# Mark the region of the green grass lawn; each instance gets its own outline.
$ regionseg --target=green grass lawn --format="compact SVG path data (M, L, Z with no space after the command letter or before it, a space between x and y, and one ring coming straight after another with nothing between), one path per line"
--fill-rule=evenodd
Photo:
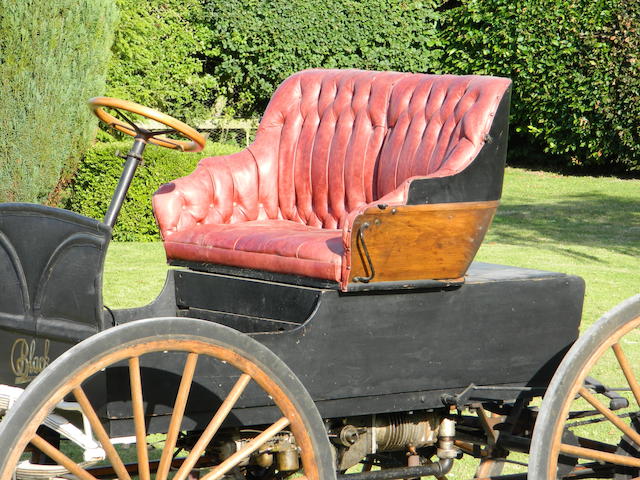
M612 307L624 299L640 292L640 181L587 177L566 177L554 174L513 169L507 169L501 207L478 255L477 260L576 274L584 278L587 286L583 322L583 329Z
M613 178L567 177L555 174L507 168L502 202L492 226L477 257L481 261L569 273L583 277L587 286L582 327L583 331L605 312L624 299L640 292L640 180L622 180ZM149 302L159 293L163 285L166 269L161 243L113 243L110 250L105 271L105 303L112 308L138 306ZM471 461L458 462L448 479L472 478L475 465Z

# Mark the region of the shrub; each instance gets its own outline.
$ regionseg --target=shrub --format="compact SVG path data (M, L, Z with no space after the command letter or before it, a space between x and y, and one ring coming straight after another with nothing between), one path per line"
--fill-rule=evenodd
M315 67L336 68L356 68L410 71L431 71L440 52L436 28L436 1L381 2L377 0L279 0L262 1L226 0L203 0L207 7L213 32L210 64L236 114L248 115L262 112L275 88L285 78L299 70Z
M640 168L640 34L640 2L621 2L617 0L494 0L438 0L390 2L366 0L116 0L122 11L110 72L110 94L132 99L189 120L208 116L220 95L227 98L227 113L254 117L262 113L277 84L294 72L311 67L354 68L460 74L478 73L508 76L514 80L510 158L544 160L556 166L580 166L625 169Z
M108 95L137 102L190 122L209 116L209 108L216 98L217 84L210 72L204 72L204 64L210 44L211 29L204 23L204 12L201 0L116 0L121 13L121 19L115 35L112 58L109 69L108 86Z
M70 175L94 133L97 120L91 114L86 105L87 99L103 93L105 74L117 13L112 0L51 0L46 2L35 0L0 0L0 110L0 201L24 201L37 202L46 200L60 179Z
M159 239L158 230L151 209L151 195L162 184L190 173L204 156L229 154L239 150L236 146L225 144L211 144L206 147L204 152L194 153L184 153L151 145L146 148L144 155L144 164L138 168L115 226L113 236L114 240L129 241L149 241ZM70 188L67 208L92 218L103 219L122 171L123 159L116 156L116 152L126 153L131 146L132 140L114 143L99 143L87 151L79 167L75 178Z
M477 0L462 0L457 7L445 11L442 31L446 54L442 56L442 69L447 72L493 74L511 77L514 81L514 94L512 104L512 139L518 148L510 150L522 158L540 151L555 155L554 161L567 164L640 166L640 146L638 140L638 119L640 115L638 45L638 21L640 17L640 3L614 0L525 0L518 2L499 0L488 2Z
M626 166L636 170L640 170L640 5L633 3L629 6L615 9L613 27L611 32L612 52L610 63L613 67L612 76L612 101L602 105L605 119L613 127L616 142L612 142L618 149L618 159Z

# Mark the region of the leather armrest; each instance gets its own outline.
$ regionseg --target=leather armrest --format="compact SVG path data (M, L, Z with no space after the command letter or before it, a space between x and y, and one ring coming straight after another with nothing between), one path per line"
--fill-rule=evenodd
M259 215L258 192L258 169L254 158L250 151L246 149L237 153L226 156L209 157L201 160L197 168L190 174L163 185L153 195L153 208L162 236L166 238L176 231L180 231L198 224L231 223L256 219Z
M400 199L405 187L401 186L396 190L378 200L361 206L351 211L346 217L345 222L342 228L342 239L344 252L344 256L342 264L341 285L342 290L346 290L352 267L352 254L351 250L353 242L352 243L353 236L358 232L353 230L354 224L358 218L363 215L368 210L379 208L383 209L387 209L405 204L397 200Z

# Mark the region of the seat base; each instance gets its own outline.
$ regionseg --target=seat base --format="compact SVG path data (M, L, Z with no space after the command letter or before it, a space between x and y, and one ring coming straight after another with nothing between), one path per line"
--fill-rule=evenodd
M396 282L389 281L385 282L357 283L349 283L344 290L339 282L297 275L223 265L200 262L193 262L173 259L168 261L170 266L187 268L195 272L202 272L218 274L273 283L332 290L341 290L345 293L376 291L392 291L421 289L426 290L439 290L459 287L465 283L465 277L445 281L425 279Z
M239 267L243 269L263 270L276 273L289 274L339 282L341 277L342 260L344 251L341 230L315 228L287 220L260 220L231 224L202 224L168 235L164 240L165 249L170 263L181 261Z
M168 265L175 267L184 267L196 272L204 272L257 280L261 281L305 287L340 290L340 283L335 281L298 275L245 268L201 262L197 262L173 259L169 259Z

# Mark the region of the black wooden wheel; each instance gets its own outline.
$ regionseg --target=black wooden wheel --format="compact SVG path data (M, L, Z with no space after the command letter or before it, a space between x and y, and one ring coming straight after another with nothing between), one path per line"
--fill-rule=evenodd
M142 480L150 478L184 480L192 469L200 465L233 408L249 393L267 395L279 409L276 421L268 420L233 452L229 452L218 462L201 471L201 479L218 480L231 471L237 472L253 453L268 453L269 445L282 438L288 438L299 454L304 475L310 480L330 480L336 478L329 441L318 411L304 387L285 364L268 349L249 337L229 328L208 322L182 318L158 318L137 321L102 332L77 345L58 358L34 380L0 424L0 479L11 479L19 462L23 462L27 452L35 447L81 480L92 480L97 477L130 480L135 474ZM76 401L92 426L94 434L104 450L109 463L106 477L72 459L37 433L39 426L62 399ZM102 424L90 394L98 378L116 370L129 379L116 385L119 390L125 391L136 438L135 461L129 466L111 444L107 430ZM153 400L145 395L150 383L145 377L148 364L161 364L168 360L174 364L176 371L181 373L167 418L168 425L159 457L154 461L149 460L148 427L150 419L145 413ZM174 459L176 442L185 438L185 412L196 377L201 387L203 377L217 383L222 377L209 373L215 365L232 375L224 377L230 381L205 422L206 428L197 429L198 438L189 440L186 457ZM276 466L267 469L273 477L279 475ZM152 381L162 385L162 376Z
M581 478L605 478L628 479L640 477L640 384L638 380L640 357L640 294L625 301L606 314L584 333L569 351L554 376L546 392L536 423L532 441L529 470L529 479Z

